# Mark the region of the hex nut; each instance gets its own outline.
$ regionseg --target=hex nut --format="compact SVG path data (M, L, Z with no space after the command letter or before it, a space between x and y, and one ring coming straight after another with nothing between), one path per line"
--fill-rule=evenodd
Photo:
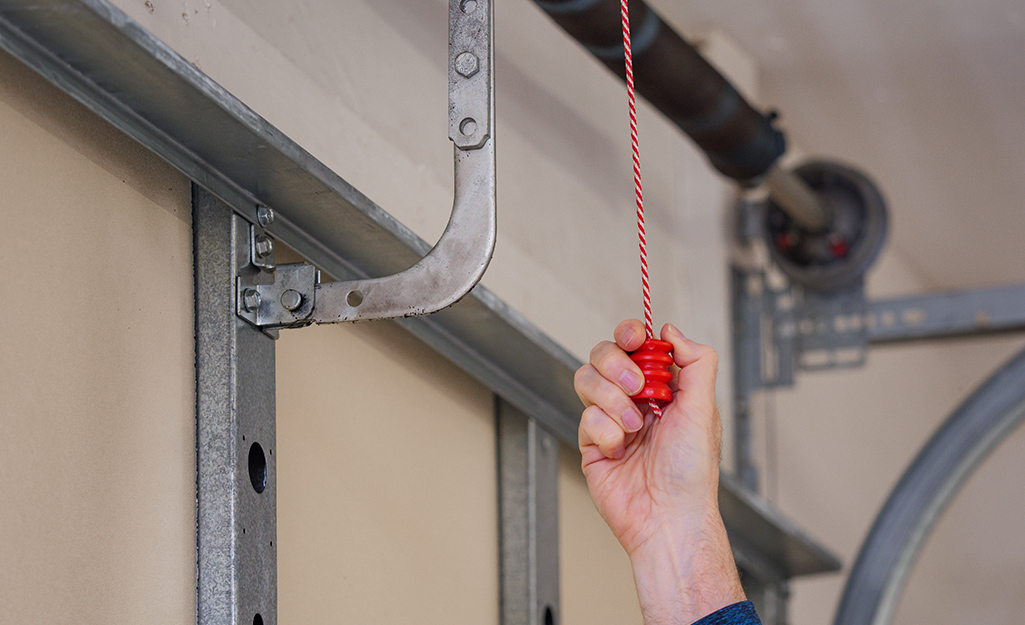
M475 55L469 52L462 52L456 57L455 66L456 72L467 78L471 77L479 71L479 60Z
M254 289L248 288L244 290L242 298L243 308L248 312L253 312L259 309L262 302L262 299L259 292Z
M255 252L257 257L262 259L270 256L273 252L273 241L266 235L260 234L255 237Z
M294 311L302 305L303 299L302 295L298 291L291 289L287 289L281 294L280 301L285 310Z

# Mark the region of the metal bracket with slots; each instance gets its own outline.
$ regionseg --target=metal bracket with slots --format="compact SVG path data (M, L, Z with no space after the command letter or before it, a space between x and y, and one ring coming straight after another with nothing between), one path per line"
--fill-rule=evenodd
M734 281L737 348L743 350L745 364L753 370L743 386L758 389L793 385L795 370L817 370L860 366L865 363L868 340L867 303L862 282L833 293L817 293L792 284L774 288L764 271L737 272Z
M751 400L755 391L794 385L796 371L806 371L858 367L866 362L868 347L873 344L904 342L1025 330L1025 284L875 300L867 299L863 281L832 291L816 291L771 274L773 269L735 268L733 272L734 376L735 469L743 486L756 491L758 483L757 469L751 459ZM741 238L751 242L757 233L751 226L751 211L741 211Z
M734 288L737 342L758 372L749 382L752 389L793 385L795 372L863 366L869 345L1025 330L1025 285L1018 285L874 300L868 300L862 283L835 292L819 293L790 284L774 289L762 271L736 273Z

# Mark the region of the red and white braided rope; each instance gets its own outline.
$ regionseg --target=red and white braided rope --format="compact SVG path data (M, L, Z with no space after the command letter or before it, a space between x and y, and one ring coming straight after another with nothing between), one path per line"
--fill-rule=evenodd
M635 92L633 69L628 0L621 0L621 12L623 35L625 71L628 98L636 208L643 297L644 324L647 338L653 338L653 326L651 310L646 237L642 185L641 180ZM662 418L662 410L655 401L651 400L649 404L656 415Z

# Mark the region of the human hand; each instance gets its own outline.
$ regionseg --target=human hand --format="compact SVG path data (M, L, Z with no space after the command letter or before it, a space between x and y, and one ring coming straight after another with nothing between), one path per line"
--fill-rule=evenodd
M590 362L577 370L574 388L585 405L578 433L583 469L593 501L631 559L646 623L687 623L744 598L718 508L717 496L721 433L714 388L718 359L714 349L691 341L670 324L663 327L659 336L673 345L674 362L679 369L670 384L674 396L658 420L646 405L640 409L630 397L644 386L640 370L626 353L638 349L646 337L640 320L621 322L614 332L615 342L602 341L591 352Z

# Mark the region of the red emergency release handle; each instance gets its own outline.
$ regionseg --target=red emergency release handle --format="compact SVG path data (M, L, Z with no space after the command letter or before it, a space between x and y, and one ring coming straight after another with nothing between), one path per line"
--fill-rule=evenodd
M632 397L635 401L646 403L652 400L664 406L672 401L672 392L668 384L673 375L668 369L673 362L671 343L655 339L647 339L638 350L631 353L630 357L640 368L645 380L645 386L640 392Z

